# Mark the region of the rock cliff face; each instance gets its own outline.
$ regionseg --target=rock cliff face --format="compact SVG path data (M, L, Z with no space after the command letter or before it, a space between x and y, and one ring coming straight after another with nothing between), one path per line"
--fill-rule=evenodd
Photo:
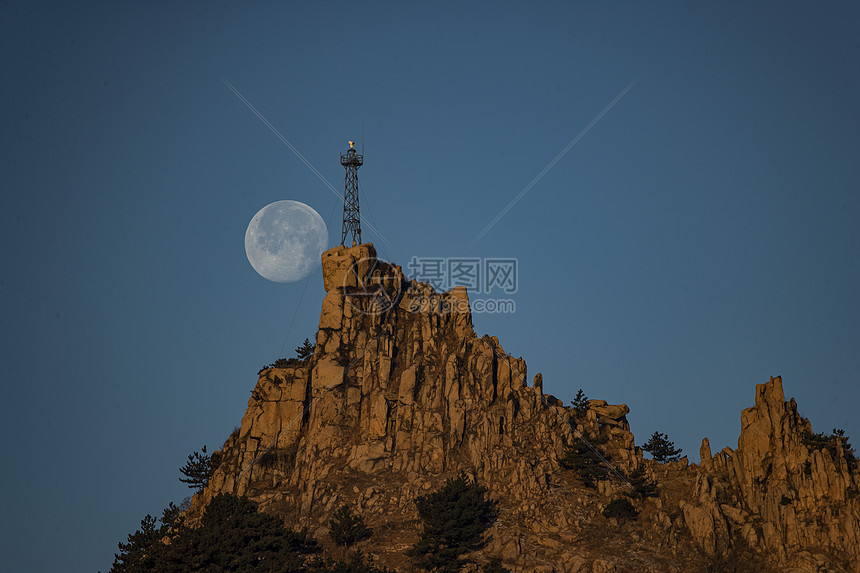
M587 414L578 418L555 397L544 393L540 373L529 384L525 361L506 354L495 337L475 336L465 288L437 294L429 285L406 280L400 267L377 260L372 244L334 249L323 254L324 298L314 356L307 361L261 371L239 431L228 438L209 486L193 499L192 516L220 491L248 496L292 522L306 525L323 538L330 514L344 502L364 515L376 532L366 548L389 566L408 567L402 551L416 541L419 528L414 500L462 470L486 485L502 510L485 555L502 555L508 568L533 571L689 571L745 542L752 552L767 552L772 563L790 563L805 572L821 566L850 572L858 550L858 474L845 459L803 445L803 432L810 424L798 416L794 402L785 403L779 378L757 388L756 406L744 411L740 447L711 456L705 440L702 465L658 464L641 458L626 420L627 406L591 400ZM559 462L567 446L582 437L599 435L607 440L601 447L613 466L597 490L584 488ZM618 523L599 514L608 501L631 489L625 477L638 467L661 485L660 497L637 502L641 515L636 524Z
M828 443L814 439L810 422L799 415L794 399L785 402L781 377L771 378L767 383L756 386L755 406L742 411L738 450L724 449L711 459L709 443L704 439L700 450L702 471L697 479L695 499L690 503L684 502L682 507L693 537L709 553L725 548L734 534L753 546L768 551L780 562L798 571L838 567L860 562L860 500L858 496L858 476L853 455L845 449L842 438L832 437Z

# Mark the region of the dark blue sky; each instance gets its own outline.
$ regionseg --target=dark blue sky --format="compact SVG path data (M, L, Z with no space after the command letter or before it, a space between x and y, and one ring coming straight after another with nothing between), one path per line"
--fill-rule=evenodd
M305 201L330 222L331 244L339 240L339 200L222 82L232 83L336 188L344 181L338 156L366 125L363 206L391 246L366 232L387 259L405 266L412 257L515 257L520 264L515 314L475 314L476 331L498 336L505 349L544 375L545 390L567 401L582 387L589 396L627 405L638 444L660 429L698 461L698 444L707 435L714 450L736 445L741 409L752 405L755 385L778 373L818 432L840 427L859 440L860 368L860 160L860 7L855 3L692 6L634 3L579 7L565 3L381 4L354 2L176 7L171 3L42 5L8 2L0 13L0 155L2 338L3 517L0 546L4 570L92 572L109 568L115 547L144 517L187 495L176 470L193 449L218 447L240 420L259 369L315 333L323 289L316 271L299 306L304 283L276 284L259 277L244 258L243 235L250 218L270 201ZM632 80L636 84L473 248L468 243Z

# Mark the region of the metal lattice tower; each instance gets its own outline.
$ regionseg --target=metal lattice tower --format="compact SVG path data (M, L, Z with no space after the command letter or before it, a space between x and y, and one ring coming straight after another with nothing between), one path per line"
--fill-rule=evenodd
M344 206L341 247L345 245L348 236L352 234L352 245L361 244L361 234L359 204L358 170L363 163L363 155L359 155L354 148L354 142L350 141L350 148L346 154L342 154L340 161L346 170L345 177Z

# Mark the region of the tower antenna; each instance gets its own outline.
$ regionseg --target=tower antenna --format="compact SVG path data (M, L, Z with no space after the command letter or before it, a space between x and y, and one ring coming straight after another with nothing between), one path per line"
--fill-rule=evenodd
M348 235L352 235L352 245L361 244L361 236L358 181L358 169L363 165L363 154L358 154L354 148L355 142L349 141L349 148L346 153L341 155L340 161L345 169L344 207L341 246L345 246Z

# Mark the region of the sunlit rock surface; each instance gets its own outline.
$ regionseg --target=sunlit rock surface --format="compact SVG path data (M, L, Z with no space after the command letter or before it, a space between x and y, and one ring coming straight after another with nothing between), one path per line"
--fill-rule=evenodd
M462 470L487 486L502 510L480 562L493 555L502 556L507 567L520 571L705 571L723 556L737 555L797 571L858 571L858 473L842 458L834 458L825 450L810 450L802 441L811 424L798 415L795 401L785 402L779 377L757 386L755 406L744 411L738 448L711 454L707 439L703 441L699 466L680 462L660 464L642 458L627 422L628 407L590 399L587 414L577 419L572 410L544 391L545 382L539 373L529 385L525 361L507 354L494 336L475 336L465 288L437 294L429 285L407 280L400 267L378 260L372 244L334 248L321 255L325 291L314 355L307 361L261 371L239 430L224 443L220 464L205 491L193 498L192 517L219 491L248 496L294 525L306 525L323 540L332 511L344 503L363 515L376 532L364 547L385 565L409 569L403 551L416 541L420 526L414 501ZM567 445L582 436L605 436L601 449L614 469L593 489L586 488L558 463ZM660 496L634 502L641 515L635 522L621 523L600 514L608 502L631 491L625 477L638 468L660 485Z

